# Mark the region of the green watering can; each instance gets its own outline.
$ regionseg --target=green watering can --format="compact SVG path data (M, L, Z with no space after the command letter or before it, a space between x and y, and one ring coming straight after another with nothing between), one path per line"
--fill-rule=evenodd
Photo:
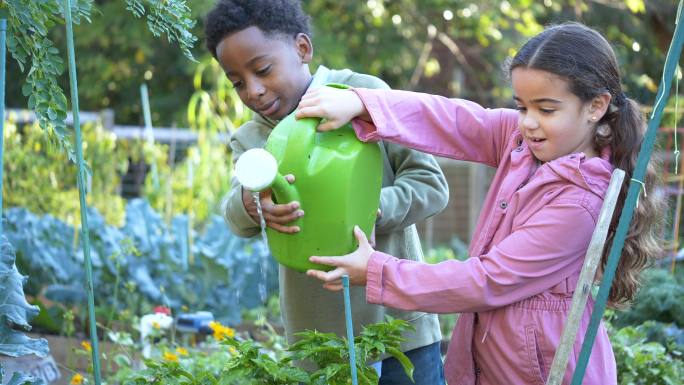
M330 266L314 264L308 261L309 256L345 255L359 247L353 234L353 227L358 224L366 235L370 234L376 220L380 197L382 170L381 152L378 143L364 143L358 140L350 123L335 131L321 132L315 130L321 119L308 118L296 120L293 113L284 119L274 128L267 141L264 149L253 149L247 151L237 160L235 174L243 187L253 191L262 191L271 187L275 202L282 204L297 200L305 215L289 224L299 226L300 232L286 235L267 227L267 235L270 251L277 261L284 266L303 272L309 269L331 270ZM295 175L295 182L291 185L282 175ZM347 86L329 85L343 89Z

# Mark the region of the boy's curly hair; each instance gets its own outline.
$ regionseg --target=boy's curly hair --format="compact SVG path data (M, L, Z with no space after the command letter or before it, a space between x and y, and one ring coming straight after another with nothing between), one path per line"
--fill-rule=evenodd
M252 26L256 26L268 35L278 34L293 37L300 33L310 35L310 17L302 9L300 1L296 0L219 0L211 11L206 15L205 30L206 46L211 53L216 59L216 49L219 43L229 34L240 31Z

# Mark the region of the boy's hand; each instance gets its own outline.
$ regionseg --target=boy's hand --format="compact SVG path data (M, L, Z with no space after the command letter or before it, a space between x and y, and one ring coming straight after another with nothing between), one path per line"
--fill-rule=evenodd
M371 254L375 251L371 246L362 230L356 225L354 229L354 234L359 243L359 248L355 251L344 256L334 257L323 257L313 256L309 258L310 262L338 267L332 271L326 272L312 269L307 271L307 275L313 277L317 278L325 282L323 287L332 291L338 291L343 288L341 277L346 274L349 275L350 284L357 285L365 285L368 264Z
M260 201L263 215L267 226L277 231L284 233L295 233L300 231L299 226L287 226L286 224L291 222L303 216L304 212L300 208L299 202L294 201L286 204L277 204L273 202L272 193L271 189L260 192ZM255 222L260 223L260 219L258 213L255 201L251 191L243 189L243 193L242 198L244 206L249 214ZM290 183L294 182L294 175L286 175L285 177Z
M354 92L348 89L339 89L331 87L321 87L309 91L303 95L298 106L295 116L298 119L306 117L315 117L327 119L317 127L318 131L327 131L336 129L342 126L356 117L360 117L366 120L370 120L367 110L358 95Z

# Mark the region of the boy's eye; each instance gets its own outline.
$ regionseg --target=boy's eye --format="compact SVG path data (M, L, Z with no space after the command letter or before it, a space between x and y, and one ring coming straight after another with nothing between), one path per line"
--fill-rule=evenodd
M516 110L523 112L527 110L527 108L523 106L517 105L516 108Z
M256 71L257 75L263 75L267 74L270 70L271 69L271 65L270 64L264 67L263 67Z
M244 83L241 81L234 81L236 82L232 82L233 87L236 89L240 89Z
M554 109L544 108L540 108L540 111L545 114L549 114L555 112L555 110Z

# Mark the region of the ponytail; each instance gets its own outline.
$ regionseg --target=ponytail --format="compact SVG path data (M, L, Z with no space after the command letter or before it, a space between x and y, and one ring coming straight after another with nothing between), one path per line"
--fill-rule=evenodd
M639 276L641 271L648 266L653 258L662 255L661 233L665 203L663 198L656 188L660 181L656 172L657 161L652 159L647 166L644 183L645 191L640 194L622 251L608 299L609 306L617 308L624 307L634 298L639 287ZM603 253L599 276L603 275L619 218L625 203L627 192L631 183L637 159L645 134L645 120L636 102L627 98L620 92L607 113L599 123L596 134L596 147L600 149L609 144L611 150L611 164L625 171L626 177L620 192Z

